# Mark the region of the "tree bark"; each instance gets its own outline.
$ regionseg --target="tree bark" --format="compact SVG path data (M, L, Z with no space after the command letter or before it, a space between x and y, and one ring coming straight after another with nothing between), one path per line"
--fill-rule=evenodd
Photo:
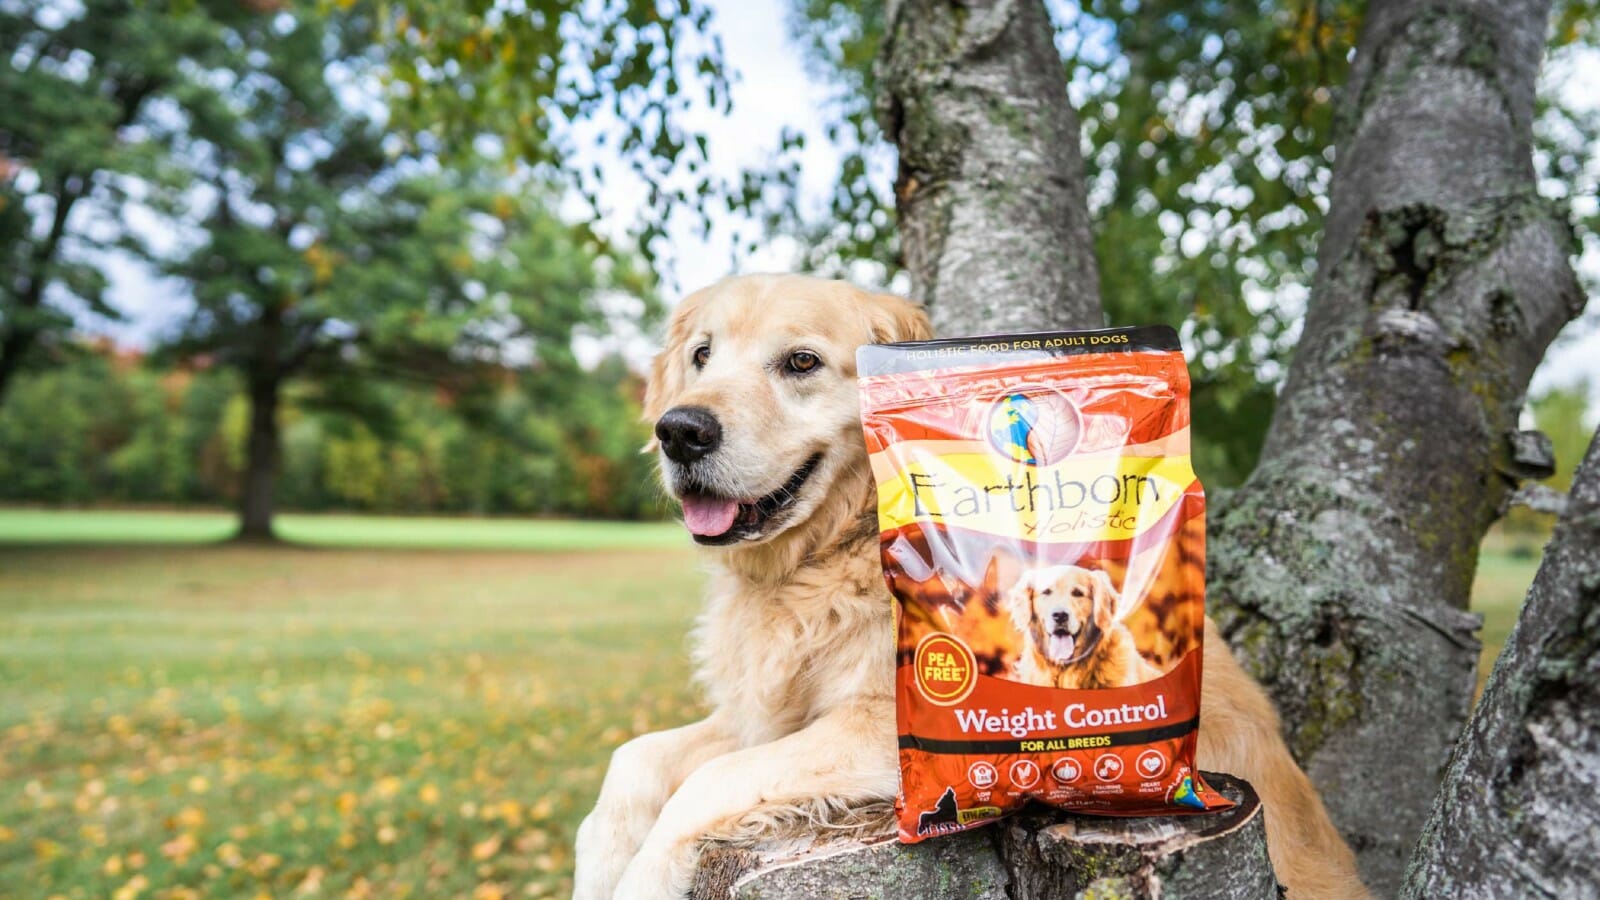
M689 900L1001 900L1051 900L1082 897L1181 898L1220 900L1275 900L1279 889L1267 855L1264 823L1258 798L1250 785L1231 776L1207 773L1207 783L1239 803L1234 809L1208 815L1134 818L1091 817L1044 811L1029 812L986 827L906 847L886 835L876 839L835 841L811 845L772 844L749 848L713 844L702 857Z
M238 539L246 541L276 541L273 526L276 481L279 467L280 443L278 416L282 383L286 371L283 362L284 326L282 309L266 303L262 309L259 326L259 338L246 363L245 375L250 406L250 419L245 467L240 494L240 528Z
M240 494L240 528L237 539L247 541L274 541L275 488L279 464L280 441L278 424L279 382L274 376L251 382L249 389L250 417L245 469Z
M1566 513L1559 523L1519 619L1452 758L1407 876L1406 897L1595 896L1600 890L1600 681L1600 455L1598 433L1575 479Z
M917 297L926 305L940 334L951 335L1104 325L1088 215L1078 121L1067 97L1064 71L1047 11L1039 0L889 0L886 11L886 37L877 63L883 92L878 101L879 120L900 151L896 192L902 255Z
M1341 109L1341 135L1329 212L1306 325L1256 472L1212 520L1212 609L1245 665L1268 686L1283 713L1288 739L1359 858L1366 883L1381 895L1394 893L1472 698L1479 620L1466 612L1479 542L1525 471L1516 428L1528 380L1550 341L1585 303L1568 261L1574 242L1563 211L1537 195L1530 146L1534 94L1548 10L1548 0L1391 0L1370 5Z
M2 405L20 369L23 356L30 350L36 338L36 332L30 329L13 326L0 335L0 405Z

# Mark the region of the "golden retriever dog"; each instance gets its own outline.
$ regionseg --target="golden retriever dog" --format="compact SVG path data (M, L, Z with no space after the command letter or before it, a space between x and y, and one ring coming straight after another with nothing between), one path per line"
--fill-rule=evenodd
M858 420L855 350L864 343L928 338L929 321L913 302L838 282L790 276L751 276L727 279L686 298L676 309L648 385L644 413L654 426L664 486L682 504L684 525L703 549L710 572L709 597L694 634L694 656L711 713L696 723L631 739L615 751L595 806L576 834L576 900L679 898L690 884L701 841L805 822L820 828L847 818L852 810L893 799L898 787L894 686L895 637L891 599L880 569L876 496ZM1293 897L1364 897L1353 862L1308 780L1290 757L1269 699L1233 659L1214 627L1208 624L1200 753L1202 765L1250 779L1264 799L1272 859Z
M1140 655L1131 632L1121 620L1121 599L1106 572L1071 565L1027 570L1007 592L1003 602L1019 632L1024 635L1024 649L1013 667L1012 678L1024 683L1066 689L1095 689L1125 687L1152 680L1164 674Z

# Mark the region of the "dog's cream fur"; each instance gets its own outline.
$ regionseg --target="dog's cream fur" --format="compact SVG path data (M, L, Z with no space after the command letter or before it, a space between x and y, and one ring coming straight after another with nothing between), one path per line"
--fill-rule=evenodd
M788 276L753 276L726 280L687 298L677 309L647 392L645 413L652 421L674 405L702 405L722 421L723 443L697 477L730 496L759 497L776 490L814 453L823 458L772 532L709 551L710 597L695 634L697 669L713 712L701 722L632 739L615 752L595 808L577 832L575 900L678 898L687 890L701 840L787 820L836 821L846 809L893 798L898 784L893 687L894 646L891 606L879 564L874 490L859 430L853 351L862 343L927 338L931 330L921 310L902 298L866 292L843 283ZM1199 754L1202 767L1239 774L1254 784L1266 805L1270 852L1279 877L1296 897L1365 897L1348 849L1280 737L1278 719L1264 692L1240 669L1212 623L1207 623ZM797 348L817 353L823 365L803 378L788 377L780 363ZM674 491L685 476L664 458L664 482ZM695 349L710 345L703 370L694 364Z

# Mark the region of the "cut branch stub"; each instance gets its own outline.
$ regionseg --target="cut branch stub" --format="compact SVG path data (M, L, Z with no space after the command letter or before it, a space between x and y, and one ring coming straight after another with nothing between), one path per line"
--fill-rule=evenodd
M709 844L697 872L690 900L803 900L838 897L857 900L1036 900L1088 896L1215 898L1219 900L1266 900L1280 895L1267 853L1264 821L1256 793L1247 783L1228 775L1206 774L1209 785L1239 803L1234 809L1210 815L1134 818L1090 817L1036 809L989 827L906 846L887 836L875 839L742 847Z

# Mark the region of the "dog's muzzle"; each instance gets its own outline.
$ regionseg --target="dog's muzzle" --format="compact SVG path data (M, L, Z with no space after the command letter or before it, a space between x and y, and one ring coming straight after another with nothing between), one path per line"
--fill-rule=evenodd
M1099 638L1099 631L1092 622L1074 622L1069 612L1057 610L1050 615L1052 629L1046 639L1046 656L1056 665L1065 666L1079 662L1091 655Z
M762 537L771 523L780 521L797 500L801 490L822 461L822 453L817 453L808 458L777 490L752 500L734 498L690 484L679 484L679 498L683 511L685 524L697 543L704 545L722 545L741 540L752 540Z

